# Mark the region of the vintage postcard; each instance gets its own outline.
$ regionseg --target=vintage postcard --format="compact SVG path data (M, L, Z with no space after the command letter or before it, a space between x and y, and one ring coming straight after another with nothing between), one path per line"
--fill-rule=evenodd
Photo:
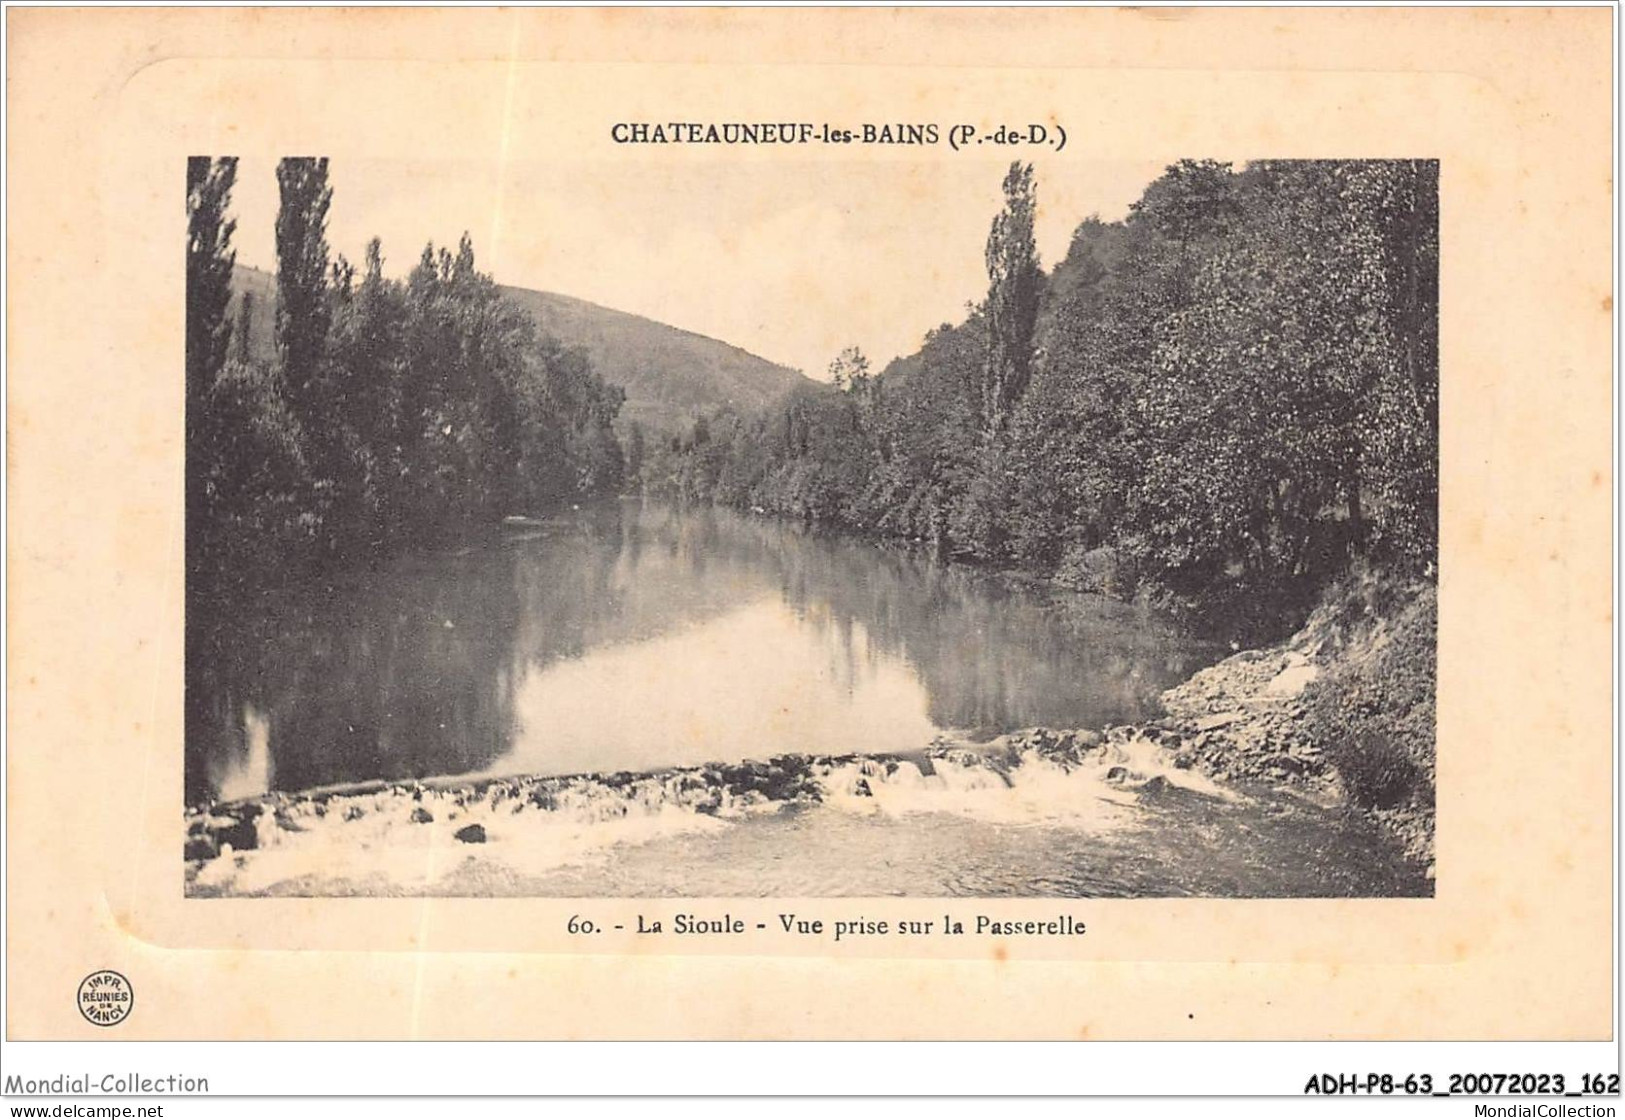
M1611 452L1611 15L1606 9L692 10L143 10L9 12L7 1032L11 1038L1599 1038L1612 1023Z

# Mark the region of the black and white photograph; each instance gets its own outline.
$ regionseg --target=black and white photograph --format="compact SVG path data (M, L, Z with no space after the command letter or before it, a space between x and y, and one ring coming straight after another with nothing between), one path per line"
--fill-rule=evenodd
M852 133L896 159L727 161L725 151L795 134L791 121L617 121L605 144L649 149L646 163L555 166L286 154L196 155L174 169L175 205L185 202L185 806L174 806L187 897L860 898L1430 898L1434 893L1436 587L1439 573L1439 161L1433 158L1113 161L1054 157L1055 121L1019 125L1031 145L1012 160L996 146L948 165L905 157L942 139L936 123L853 122ZM705 161L659 162L672 143L718 145Z

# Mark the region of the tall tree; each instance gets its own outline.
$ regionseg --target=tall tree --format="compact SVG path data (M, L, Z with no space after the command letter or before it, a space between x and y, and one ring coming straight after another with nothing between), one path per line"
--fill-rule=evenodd
M871 381L870 364L867 358L857 346L849 346L843 350L829 366L831 380L837 390L854 393L861 397L867 390Z
M1377 184L1369 221L1381 234L1375 272L1387 282L1372 300L1381 308L1386 324L1388 360L1379 365L1361 422L1361 487L1371 496L1371 542L1378 553L1424 570L1436 562L1438 521L1438 161L1383 161L1371 169Z
M993 222L985 252L990 288L987 302L988 348L982 388L982 414L989 442L1002 431L1015 402L1025 390L1031 373L1041 277L1033 230L1036 204L1032 165L1013 162L1003 182L1005 207Z
M278 271L277 284L276 345L282 375L294 417L312 438L320 432L323 409L322 366L330 323L328 296L329 251L326 236L327 216L332 197L326 158L297 157L281 159L277 171L281 199L275 230Z
M187 166L188 245L186 283L186 396L188 407L202 401L227 358L231 332L228 316L235 252L230 244L237 222L226 217L236 176L237 158L190 157Z
M188 579L202 577L202 562L207 550L206 534L212 521L207 512L208 490L205 473L218 454L217 439L211 423L209 397L227 357L231 334L228 312L235 255L230 243L237 223L226 216L237 172L237 157L216 158L191 157L187 164L188 242L186 272L185 381L186 489L186 551Z
M235 358L246 366L252 359L252 331L254 296L252 291L244 291L240 299L236 325L233 330L233 340L235 344Z
M375 237L368 244L360 283L355 283L354 270L341 258L333 269L332 320L328 349L333 383L330 424L341 424L348 443L343 461L344 478L335 479L335 495L350 505L345 515L355 520L355 545L374 555L381 550L392 530L391 520L402 499L397 409L404 360L405 290L383 278L381 242Z

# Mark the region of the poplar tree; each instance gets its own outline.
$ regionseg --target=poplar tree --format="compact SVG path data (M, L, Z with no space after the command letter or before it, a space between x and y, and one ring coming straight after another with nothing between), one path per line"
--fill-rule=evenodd
M986 308L988 334L986 359L982 382L982 415L989 443L1003 430L1013 406L1025 390L1031 375L1040 286L1040 273L1033 228L1036 204L1032 165L1013 162L1003 182L1004 208L994 221L986 245L985 256L990 285Z
M188 246L186 282L186 398L189 409L202 401L226 361L231 333L228 311L235 254L231 242L237 222L226 217L237 171L237 158L190 157L187 166Z
M208 548L206 538L209 526L207 473L220 453L219 440L209 419L209 395L226 361L231 335L228 312L235 255L231 242L236 222L226 216L237 171L237 157L214 159L200 155L187 161L188 239L186 273L185 376L186 498L186 555L188 580L200 578Z
M309 440L318 440L323 410L321 368L330 325L328 297L329 253L326 237L326 220L332 197L326 158L297 157L280 160L277 171L281 199L275 229L278 270L277 282L276 349L290 408Z

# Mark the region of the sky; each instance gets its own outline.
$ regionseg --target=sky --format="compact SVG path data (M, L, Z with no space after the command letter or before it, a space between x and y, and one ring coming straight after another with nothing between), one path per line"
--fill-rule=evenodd
M877 370L895 356L914 352L932 327L959 320L988 287L983 252L990 223L1002 205L1001 184L1007 163L966 156L959 159L834 161L626 160L571 164L445 160L332 160L329 173L334 194L327 232L332 252L359 264L371 236L382 238L386 275L405 276L428 240L454 247L464 229L473 238L477 266L505 284L562 293L704 334L820 378L843 347L859 345ZM1044 268L1061 260L1078 223L1092 214L1116 220L1162 170L1162 164L1058 160L1035 163L1038 204L1036 239ZM238 262L274 271L275 162L243 158L233 199Z

